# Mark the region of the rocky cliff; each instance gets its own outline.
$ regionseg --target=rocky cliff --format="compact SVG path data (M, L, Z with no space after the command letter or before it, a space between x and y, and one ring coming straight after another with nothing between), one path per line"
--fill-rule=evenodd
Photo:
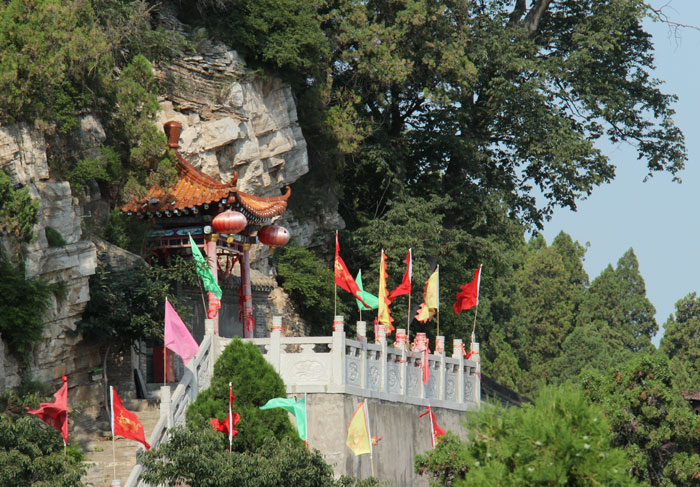
M295 182L308 171L306 144L297 119L295 104L289 87L278 80L253 74L236 52L220 45L208 45L197 54L157 68L156 75L170 88L161 100L161 110L155 123L161 126L165 121L176 120L182 123L181 154L208 174L226 182L238 171L240 189L261 196L278 195L283 187ZM96 387L94 370L100 366L98 353L83 342L75 330L89 297L89 278L96 269L98 251L114 256L121 252L86 233L83 222L89 219L91 228L101 228L109 206L94 187L85 200L80 201L72 195L69 183L53 179L47 159L46 141L42 133L26 125L0 127L0 168L8 173L15 187L26 186L41 204L39 223L35 228L38 238L23 250L28 276L39 276L48 282L63 282L67 291L65 299L55 298L47 315L43 340L33 350L31 377L44 382L55 380L65 373L72 376L71 384ZM81 152L92 150L104 141L104 131L95 117L89 115L83 118L78 138ZM0 341L0 391L17 386L21 379L17 360L5 352ZM315 225L303 224L289 213L285 221L296 241L310 240ZM270 301L270 314L290 314L287 301L275 290ZM253 254L253 267L269 275L266 250L258 249ZM64 246L50 247L44 232L49 226L57 230L67 242ZM3 245L9 250L9 240L0 237Z

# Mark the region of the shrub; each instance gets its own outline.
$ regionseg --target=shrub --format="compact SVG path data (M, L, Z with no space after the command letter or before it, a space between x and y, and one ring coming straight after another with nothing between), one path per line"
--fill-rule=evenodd
M286 391L282 379L266 361L256 346L251 343L244 343L238 338L234 338L217 361L210 387L199 395L187 411L187 421L199 425L206 425L211 418L224 419L228 413L229 381L233 386L234 397L233 410L241 415L241 419L236 428L240 432L233 438L233 447L237 452L254 451L262 445L266 438L272 437L281 440L287 437L291 443L300 443L296 430L292 426L285 411L276 409L262 411L258 408L263 405L270 399L278 397L286 397Z

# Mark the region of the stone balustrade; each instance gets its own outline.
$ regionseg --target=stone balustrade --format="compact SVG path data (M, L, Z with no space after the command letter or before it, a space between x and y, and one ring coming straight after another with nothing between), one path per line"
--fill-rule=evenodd
M245 339L260 347L265 358L281 376L286 386L288 394L311 393L341 393L419 405L429 405L457 410L464 410L480 405L480 367L478 351L478 344L472 344L472 353L469 360L465 360L461 340L454 340L452 357L448 357L445 352L427 355L428 382L423 381L425 353L412 351L405 345L389 345L385 338L376 343L369 343L363 333L364 323L359 323L360 332L355 339L346 337L342 320L336 320L334 333L329 337L283 337L280 327L273 327L269 338ZM231 339L217 338L220 354Z

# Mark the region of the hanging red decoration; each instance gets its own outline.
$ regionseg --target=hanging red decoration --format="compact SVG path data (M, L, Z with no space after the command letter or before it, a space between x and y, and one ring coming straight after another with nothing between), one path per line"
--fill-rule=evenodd
M245 215L237 211L227 210L217 215L212 222L212 226L215 232L219 234L227 234L229 235L238 233L245 229L248 223Z
M258 240L263 244L272 247L284 246L290 239L290 235L287 229L283 227L275 225L269 225L261 228L258 232Z

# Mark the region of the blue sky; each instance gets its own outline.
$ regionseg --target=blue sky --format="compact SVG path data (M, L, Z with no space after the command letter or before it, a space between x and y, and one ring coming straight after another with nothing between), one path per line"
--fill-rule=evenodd
M674 183L669 175L659 173L645 183L646 168L642 161L637 161L634 149L624 144L601 146L617 167L615 180L610 184L597 188L588 199L580 202L577 212L559 209L545 226L543 233L549 244L562 229L582 244L590 243L583 265L592 281L609 264L616 265L618 259L631 247L638 258L641 273L645 279L648 297L656 308L656 318L661 328L675 308L675 302L689 293L700 291L700 257L699 253L700 231L697 215L700 208L700 53L700 31L688 28L675 30L662 23L646 22L647 31L653 35L656 52L656 77L664 82L661 89L666 93L677 95L675 122L685 134L688 157L686 168L681 174L682 184ZM670 20L684 24L700 26L700 0L650 0L655 8L663 7ZM660 333L654 341L658 345Z

